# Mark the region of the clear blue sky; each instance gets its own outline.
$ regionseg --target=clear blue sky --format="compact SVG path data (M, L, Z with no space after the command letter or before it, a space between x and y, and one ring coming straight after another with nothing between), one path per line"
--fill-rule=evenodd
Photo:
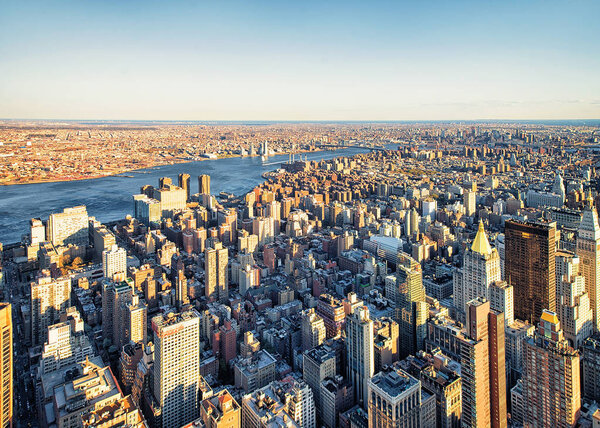
M0 118L240 120L254 119L293 120L540 119L571 118L600 118L600 1L423 0L409 1L174 1L92 0L58 1L0 0Z

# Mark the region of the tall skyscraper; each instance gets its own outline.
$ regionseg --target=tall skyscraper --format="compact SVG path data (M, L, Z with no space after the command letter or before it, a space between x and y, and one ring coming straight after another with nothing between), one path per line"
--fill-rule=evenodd
M398 254L397 275L396 283L397 287L395 318L399 325L400 337L400 358L403 358L410 354L415 354L419 350L424 349L424 343L427 333L427 328L426 324L428 315L428 306L425 301L425 289L423 283L421 265L415 260L407 254L402 252Z
M580 258L571 253L559 250L556 254L557 309L556 311L565 336L571 346L578 350L586 339L594 333L593 313L590 304L589 294L586 292L585 279L580 273Z
M123 248L119 247L115 244L108 250L104 250L102 253L102 261L104 276L107 278L112 279L115 274L127 272L127 251Z
M580 358L578 352L569 346L560 327L560 322L556 313L544 309L534 336L524 341L524 370L522 388L523 401L525 406L524 417L524 425L535 427L571 427L575 425L579 416L581 404L580 375Z
M127 305L132 302L133 290L133 280L126 278L126 280L117 282L110 280L104 280L102 284L102 325L103 337L108 340L119 349L126 343L125 319L126 320Z
M152 328L154 332L154 342L155 350L153 368L153 395L162 412L162 428L179 428L199 417L199 402L198 398L200 378L200 331L199 316L196 310L176 314L172 313L157 316L152 319Z
M593 314L595 332L600 330L600 227L596 210L589 201L585 209L578 229L576 251L581 261L582 272L585 279L585 287L588 294Z
M476 192L472 191L465 191L463 195L463 204L465 208L465 214L470 217L471 216L475 214L476 208Z
M65 208L62 213L54 213L49 216L47 227L48 240L55 246L70 245L85 246L89 244L89 237L88 232L89 224L87 211L85 206L76 206L78 207Z
M470 248L465 251L463 259L463 267L455 273L453 280L455 306L460 315L459 319L464 320L467 302L478 297L483 297L490 300L490 293L489 288L492 283L501 280L501 274L500 257L498 251L490 245L484 229L483 222L480 221L478 231L474 240Z
M125 339L123 345L129 342L140 343L146 344L147 316L147 306L145 302L139 298L137 294L133 293L131 301L125 304L126 308L125 313L125 320L124 324L125 330Z
M200 175L199 177L198 175L199 193L202 194L210 194L210 175Z
M308 309L302 312L301 319L302 345L302 352L306 351L320 345L325 339L326 331L323 319L315 313L314 309Z
M374 354L373 345L374 341L373 322L370 318L367 306L358 306L346 317L346 341L347 363L347 378L353 383L355 399L366 409L368 405L368 383L374 372Z
M540 222L523 222L511 220L505 222L505 274L507 282L514 287L515 318L526 320L533 324L541 317L544 309L555 311L556 307L555 252L556 223Z
M227 299L229 291L228 264L228 250L222 246L221 242L216 242L213 248L207 248L205 251L205 294L208 299L214 301L223 301Z
M48 327L60 321L60 315L65 313L70 304L71 282L70 278L59 278L54 280L49 276L43 276L30 284L31 292L31 326L32 344L35 346L42 345L47 341Z
M186 173L182 173L178 175L178 187L179 187L185 190L186 194L186 200L189 201L190 197L190 175Z
M0 303L0 427L11 427L13 422L13 348L12 313L10 303Z
M509 326L515 321L514 314L514 288L504 281L498 281L491 284L489 288L489 297L491 310L504 313L505 326Z
M368 428L387 427L434 427L436 423L436 396L421 389L421 382L400 368L388 368L387 370L379 372L368 381Z
M507 427L507 417L504 325L504 314L490 310L490 302L483 298L477 298L467 303L466 336L460 342L462 387L463 399L463 406L461 420L463 427Z

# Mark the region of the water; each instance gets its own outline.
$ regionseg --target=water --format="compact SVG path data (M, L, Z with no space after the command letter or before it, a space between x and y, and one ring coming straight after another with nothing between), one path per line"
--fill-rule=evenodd
M133 204L132 195L140 192L140 187L147 184L158 186L158 178L168 176L177 184L177 174L188 173L191 177L191 193L198 192L197 175L208 173L211 177L211 192L215 194L224 191L239 195L244 194L263 181L261 174L276 169L281 162L287 162L288 155L271 156L264 164L259 157L232 158L200 161L171 165L167 165L124 173L134 177L114 176L76 181L0 186L0 242L5 243L19 242L22 235L29 232L28 225L31 218L47 219L50 214L71 206L86 205L89 215L103 222L121 219L133 212ZM348 148L340 150L307 153L308 160L318 160L364 153L369 150L361 148Z

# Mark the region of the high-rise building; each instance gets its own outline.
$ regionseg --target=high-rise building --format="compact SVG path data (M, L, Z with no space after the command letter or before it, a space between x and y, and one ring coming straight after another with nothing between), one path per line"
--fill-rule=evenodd
M0 427L11 427L13 423L13 347L12 312L10 303L0 303Z
M63 368L82 361L89 356L94 356L94 351L91 343L84 330L84 323L79 313L75 307L67 308L67 313L61 317L64 321L48 327L48 338L44 346L40 360L40 374L43 375L55 372Z
M398 256L396 279L397 289L395 318L399 325L400 339L400 358L403 358L410 354L414 354L419 350L424 349L424 343L427 333L427 321L429 308L425 300L425 289L423 282L421 265L406 253L400 252Z
M205 251L205 294L208 299L212 301L223 301L227 299L229 294L228 255L228 250L222 246L221 242L216 242L213 248L207 248Z
M355 308L346 318L346 346L347 368L347 378L353 383L355 399L366 409L368 405L368 384L374 372L374 352L373 345L374 341L373 322L370 318L367 306L360 306Z
M108 250L104 250L102 253L102 263L104 276L107 278L112 279L115 274L126 273L127 271L127 252L125 248L119 247L115 244Z
M406 427L434 427L436 423L436 400L435 395L429 393L421 388L421 382L399 368L389 368L378 373L368 381L368 428L387 427L397 428Z
M586 291L586 281L583 275L580 274L580 259L573 254L565 251L558 251L556 254L556 267L557 299L556 313L563 328L564 335L572 347L578 349L583 343L585 339L592 335L594 331L593 312L590 306L590 302L589 295Z
M586 339L581 349L582 353L581 357L582 383L582 393L584 398L598 402L600 402L600 336L596 334L591 337Z
M332 377L336 375L336 356L334 350L325 345L322 345L304 352L303 357L303 379L312 389L316 407L318 411L322 409L321 390L321 382L328 377Z
M30 221L30 245L37 245L41 243L46 241L46 229L41 219L37 218L32 218Z
M66 312L67 308L70 307L71 282L70 278L63 278L53 279L49 276L43 276L30 284L31 292L31 338L33 346L42 345L47 341L48 335L48 327L60 321L60 315Z
M560 327L560 322L556 313L544 309L534 336L526 340L524 344L524 372L522 380L522 394L525 407L524 416L524 425L535 427L571 427L575 425L579 416L581 404L580 377L580 358L578 352L569 346Z
M109 341L119 349L126 343L126 337L125 324L127 308L127 304L132 303L133 291L133 280L127 278L123 281L114 281L105 279L102 283L102 329L104 339Z
M505 356L507 376L507 389L514 387L518 379L522 378L523 368L523 346L524 340L534 335L535 326L520 320L516 320L505 329Z
M465 191L463 194L463 204L465 208L465 214L470 217L474 215L476 211L476 198L477 196L476 192L472 191Z
M55 246L65 246L70 244L78 246L85 246L89 244L89 237L88 230L89 226L87 210L85 206L76 206L78 207L65 208L62 213L54 213L49 216L47 227L48 240Z
M154 332L154 342L155 350L153 368L153 396L162 411L162 428L178 428L198 417L198 399L200 375L200 335L199 314L194 310L176 314L172 313L157 316L152 319L152 328Z
M343 330L346 316L342 303L329 294L321 294L319 297L317 302L316 313L323 318L324 323L326 330L326 338L328 339L340 335Z
M316 311L312 308L302 312L301 319L302 345L302 352L306 351L320 345L325 339L326 331L323 319L314 312Z
M210 175L204 175L206 174L198 176L199 193L202 194L210 194Z
M374 373L379 372L384 366L389 365L399 360L399 327L398 323L391 319L386 317L382 317L374 321Z
M489 288L491 284L501 280L501 274L500 257L498 251L490 245L484 229L483 222L480 221L478 231L474 240L470 248L466 249L463 258L463 267L455 272L453 280L455 306L459 314L459 319L464 322L467 302L478 297L483 297L491 300Z
M262 388L275 380L276 368L276 360L267 350L260 350L252 356L244 359L237 360L234 366L235 384L236 388L241 388L247 393L251 393L257 389Z
M588 294L593 315L595 332L600 330L600 228L596 209L589 203L585 209L578 229L576 245L576 252L581 261L581 267L582 273L585 278L585 287Z
M436 424L437 428L459 428L461 424L462 398L462 379L460 375L460 364L444 355L439 349L434 349L431 354L420 352L415 356L411 356L400 363L403 367L408 366L407 371L416 378L420 380L423 387L434 394L436 398Z
M514 288L505 281L497 281L489 285L489 292L490 308L495 311L504 313L505 326L508 326L514 322Z
M124 322L125 334L124 344L130 342L146 344L147 318L147 313L148 309L146 303L140 299L138 295L134 293L130 302L125 303L126 308L125 313L125 318Z
M354 398L352 384L340 375L334 377L327 377L321 382L320 387L321 407L317 409L318 415L323 425L329 428L337 428L339 415L352 407L354 403Z
M190 175L186 173L182 173L178 175L178 187L179 187L185 190L186 194L186 200L190 200Z
M509 220L505 222L505 273L506 281L514 287L515 318L528 321L533 324L540 318L544 309L555 311L556 307L555 251L556 223L538 222L524 222Z
M503 314L490 310L490 302L483 298L477 298L467 303L466 337L460 340L462 389L462 397L463 405L461 421L463 427L507 427L506 378L505 361L504 319Z

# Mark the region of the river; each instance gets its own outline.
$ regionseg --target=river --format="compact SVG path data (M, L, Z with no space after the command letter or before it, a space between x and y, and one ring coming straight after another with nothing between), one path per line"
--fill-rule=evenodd
M191 193L198 192L197 175L208 173L211 177L211 192L215 194L224 191L240 196L265 180L261 176L264 172L277 169L281 162L287 162L288 155L270 156L263 164L261 157L241 157L199 161L161 166L124 173L134 178L121 175L84 180L4 186L0 186L0 242L7 244L20 241L22 235L28 233L28 223L31 218L47 219L50 214L71 206L86 205L89 215L103 222L121 219L133 212L133 204L132 195L140 192L141 186L148 184L158 187L158 178L167 176L172 178L176 185L178 173L188 173L191 177ZM338 150L306 153L308 160L318 160L364 153L369 150L361 148L347 148Z

